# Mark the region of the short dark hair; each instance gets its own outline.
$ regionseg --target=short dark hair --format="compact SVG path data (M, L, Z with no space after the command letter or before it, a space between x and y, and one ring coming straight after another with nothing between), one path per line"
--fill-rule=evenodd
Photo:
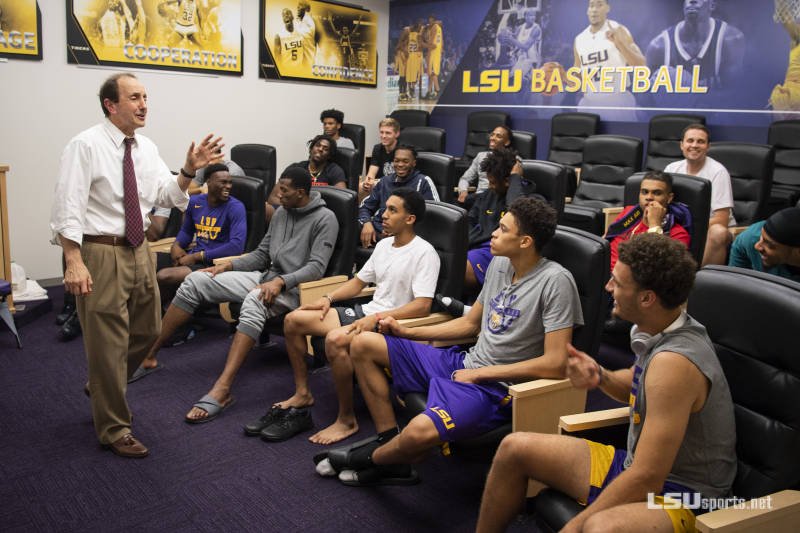
M665 235L643 233L620 243L618 261L628 266L631 270L634 281L642 290L652 290L658 297L664 307L668 309L675 309L686 301L693 286L697 265L684 244Z
M480 170L488 175L500 180L508 178L516 162L516 152L512 150L502 147L502 148L491 150L486 158L480 163Z
M557 214L555 210L548 202L532 197L520 197L512 202L507 211L514 216L518 226L520 235L528 235L533 238L536 251L540 253L543 248L554 236L557 224Z
M286 179L290 180L293 188L305 190L306 194L310 194L312 181L311 176L308 170L298 165L293 164L285 168L281 174L279 180Z
M108 99L113 102L117 103L119 100L119 93L118 82L121 77L128 77L137 79L135 75L131 73L124 72L122 73L117 73L112 75L105 80L101 86L99 93L99 99L105 117L109 116L109 112L104 103L105 99Z
M327 118L331 118L335 120L338 124L343 124L344 120L344 113L336 109L328 109L322 111L320 117L321 122Z
M418 153L415 147L411 145L405 144L398 144L395 149L394 151L396 152L400 150L406 150L412 152L412 154L415 161L418 157Z
M424 218L426 211L426 203L424 197L417 191L413 189L405 187L401 187L394 190L391 195L400 197L403 201L403 205L405 210L416 217L414 226Z
M706 133L707 138L708 142L711 142L710 130L703 124L699 123L694 123L685 127L682 132L681 139L682 141L686 134L689 130L700 130Z
M211 179L212 175L217 172L223 171L225 172L229 172L228 166L223 163L216 163L207 166L204 170L203 173L206 182Z
M667 193L671 193L673 189L673 179L672 174L657 170L651 170L646 173L642 179L643 180L650 180L661 181L667 185Z
M332 161L337 154L337 146L336 141L329 136L324 134L319 134L307 142L307 145L309 152L319 141L324 140L328 141L330 148L328 161Z

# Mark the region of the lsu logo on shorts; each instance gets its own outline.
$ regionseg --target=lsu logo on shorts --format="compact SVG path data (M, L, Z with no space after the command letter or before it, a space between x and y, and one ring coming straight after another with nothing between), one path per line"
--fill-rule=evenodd
M449 430L453 429L455 427L455 423L452 421L452 417L443 409L439 407L431 407L430 409L440 417L446 429Z

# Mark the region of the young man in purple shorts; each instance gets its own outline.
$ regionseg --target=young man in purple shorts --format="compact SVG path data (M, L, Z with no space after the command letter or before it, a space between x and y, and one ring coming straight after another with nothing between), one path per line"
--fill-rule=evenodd
M318 474L338 476L347 485L363 485L416 482L416 475L408 463L422 461L432 448L450 441L476 436L504 423L511 417L511 401L507 391L508 384L538 378L564 377L568 346L574 326L582 324L582 315L577 290L571 274L558 264L541 256L541 249L554 236L557 214L547 203L531 198L521 198L511 204L492 236L491 250L495 258L489 267L483 288L475 304L467 315L443 324L409 329L392 318L383 318L379 323L381 333L363 332L352 339L350 351L358 381L378 433L376 437L348 448L335 449L316 457ZM428 392L427 408L399 432L392 407L386 373L391 375L394 389L399 393ZM412 341L417 340L453 340L479 334L477 344L465 353L458 348L439 349Z
M683 494L682 501L710 502L728 496L736 471L734 409L726 379L705 328L682 310L694 281L696 265L683 243L658 234L642 234L620 244L618 260L606 288L614 296L614 314L635 324L631 332L631 346L637 357L631 368L611 372L601 367L594 359L570 346L567 373L574 386L586 389L600 388L605 394L630 405L627 451L570 436L515 432L504 439L496 455L486 483L477 530L481 532L504 531L524 504L529 478L535 479L588 505L560 531L654 531L671 532L694 531L694 513L666 494Z

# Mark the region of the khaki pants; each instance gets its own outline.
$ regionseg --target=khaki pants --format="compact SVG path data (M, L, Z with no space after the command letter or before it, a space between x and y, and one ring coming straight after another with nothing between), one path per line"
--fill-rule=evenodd
M84 242L81 248L83 260L93 280L92 293L77 298L77 308L83 332L84 344L87 357L92 411L96 434L102 444L112 443L131 431L131 415L126 399L127 380L139 366L160 331L160 300L153 259L146 242L136 248Z

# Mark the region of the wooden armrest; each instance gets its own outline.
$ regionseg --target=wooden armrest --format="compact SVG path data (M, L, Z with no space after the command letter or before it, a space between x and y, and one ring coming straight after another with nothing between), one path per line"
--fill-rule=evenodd
M239 321L233 317L230 308L230 302L223 302L219 304L219 312L221 317L228 323L234 324Z
M605 228L603 234L606 235L608 228L613 222L623 211L624 207L620 206L618 207L611 207L603 208L603 212L605 217L604 228Z
M230 262L237 258L242 257L242 255L239 255L235 256L229 256L217 258L213 260L213 265L218 265Z
M190 196L193 195L207 193L208 191L207 185L205 183L199 187L194 181L191 181L187 192Z
M477 187L475 186L469 186L467 190L467 192L474 193L477 189ZM459 187L455 187L454 186L453 191L458 194L460 192L458 188Z
M562 416L559 421L559 432L575 432L598 428L624 424L629 422L630 411L630 407L622 407L612 409Z
M447 313L441 312L436 312L423 317L411 318L397 320L400 324L410 328L428 325L432 325L452 320L453 317Z
M354 297L355 299L372 297L376 291L376 286L367 286L360 291L358 295Z
M174 236L153 241L148 243L151 252L170 252L172 244L175 240Z
M586 390L574 388L568 379L538 379L529 382L513 385L509 388L509 392L513 399L512 410L512 431L516 432L521 431L554 434L558 433L559 418L563 415L584 412L587 394ZM539 482L530 479L527 491L527 497L535 496L545 486Z
M575 184L579 185L580 184L581 174L582 167L573 167L575 168L576 180L577 183Z
M310 303L333 291L349 279L346 275L338 275L319 279L314 281L304 282L299 284L300 301L300 305L305 305Z
M624 208L621 206L617 207L609 207L603 208L603 212L606 216L607 217L612 216L616 217L617 216L622 212Z
M718 532L767 531L772 532L796 532L800 527L800 491L794 490L784 490L764 497L751 500L744 504L745 508L731 508L721 509L697 516L695 528L703 533Z
M574 388L568 379L538 379L529 382L513 385L509 388L509 392L513 399L512 420L513 431L529 431L553 434L558 432L559 420L560 416L584 412L586 400L586 390Z
M572 197L565 197L565 204L571 204L572 200Z
M735 238L740 234L747 230L749 226L737 226L733 227L728 227L728 229L732 236Z

